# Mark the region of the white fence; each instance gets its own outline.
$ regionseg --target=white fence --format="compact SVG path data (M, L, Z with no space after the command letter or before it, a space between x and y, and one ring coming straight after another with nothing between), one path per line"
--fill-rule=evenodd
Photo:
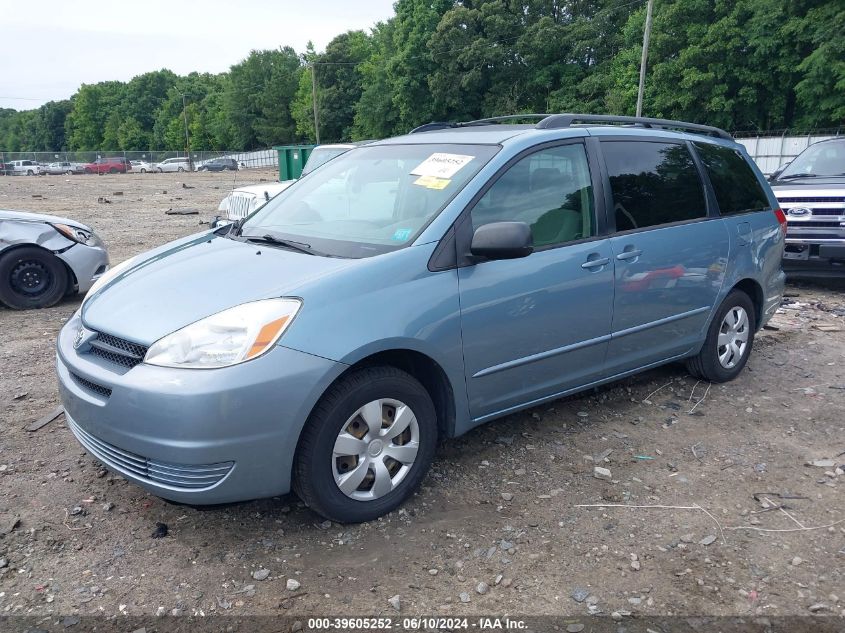
M797 136L787 136L788 130L779 136L766 135L742 137L743 133L735 133L736 140L745 146L749 154L755 161L762 172L768 175L784 164L789 162L810 145L819 141L840 136L845 136L845 130L835 130L825 134L820 132Z

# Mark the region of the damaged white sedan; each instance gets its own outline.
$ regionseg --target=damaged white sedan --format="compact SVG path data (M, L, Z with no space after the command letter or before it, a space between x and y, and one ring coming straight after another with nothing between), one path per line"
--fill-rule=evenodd
M43 308L53 306L68 294L86 293L98 278L109 269L109 259L104 243L88 226L70 219L21 211L0 210L0 303L14 309Z

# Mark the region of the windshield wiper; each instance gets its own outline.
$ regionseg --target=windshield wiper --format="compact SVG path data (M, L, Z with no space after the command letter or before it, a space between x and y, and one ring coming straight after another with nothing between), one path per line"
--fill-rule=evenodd
M798 173L796 174L791 174L783 176L784 175L780 176L776 179L781 180L785 180L803 178L813 178L818 177L818 174L804 173Z
M261 236L255 236L251 235L243 236L245 240L251 242L266 243L280 246L311 255L317 255L318 253L312 249L310 245L305 243L278 238L270 234L266 234Z

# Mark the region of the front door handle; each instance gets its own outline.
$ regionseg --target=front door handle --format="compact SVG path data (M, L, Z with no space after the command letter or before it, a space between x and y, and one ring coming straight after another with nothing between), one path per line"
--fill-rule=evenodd
M606 266L610 261L608 257L601 258L588 260L581 264L582 269L592 269L601 267Z
M627 249L615 256L617 260L628 260L637 258L642 255L642 250L633 248L629 250Z

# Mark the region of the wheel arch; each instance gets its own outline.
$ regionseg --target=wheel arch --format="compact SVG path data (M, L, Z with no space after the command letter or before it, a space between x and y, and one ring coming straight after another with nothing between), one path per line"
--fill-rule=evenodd
M454 390L446 372L438 362L423 352L406 348L393 348L370 353L353 362L327 386L323 393L350 373L363 367L382 366L391 366L408 373L421 383L432 399L437 416L438 431L442 438L455 436L456 406Z
M733 285L727 295L734 290L739 290L745 293L751 300L754 309L755 329L759 330L762 319L765 299L762 287L757 281L752 278L744 278Z
M67 273L67 282L64 294L66 295L72 292L78 283L76 275L72 268L55 252L39 244L32 242L21 242L12 245L7 248L0 251L0 258L5 258L8 254L26 247L33 247L39 249L45 253L53 256L63 266Z

